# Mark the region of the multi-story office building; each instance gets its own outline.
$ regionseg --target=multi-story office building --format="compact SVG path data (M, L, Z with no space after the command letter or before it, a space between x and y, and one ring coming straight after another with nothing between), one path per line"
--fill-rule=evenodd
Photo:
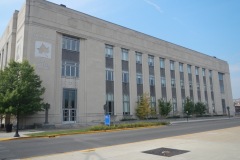
M208 105L208 114L225 114L227 105L231 107L232 112L233 108L229 69L227 62L156 38L85 14L68 8L63 5L59 5L42 0L26 0L26 4L22 7L20 11L15 11L0 41L0 66L2 70L11 59L21 62L23 59L27 59L35 68L37 73L43 81L43 86L47 89L44 97L44 101L50 104L49 117L49 123L54 124L77 123L96 122L103 121L104 113L110 114L116 119L120 119L124 116L135 116L136 101L144 93L148 93L150 97L151 108L158 105L158 99L172 100L173 110L171 114L182 114L185 98L189 97L195 102L201 101ZM44 122L44 112L27 118L23 121L26 125L34 123L40 123Z

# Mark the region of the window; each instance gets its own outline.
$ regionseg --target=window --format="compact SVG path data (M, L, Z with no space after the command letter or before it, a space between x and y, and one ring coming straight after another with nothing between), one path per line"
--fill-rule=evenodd
M76 62L64 61L62 63L62 76L73 77L79 77L79 63Z
M199 75L199 67L195 67L195 74L198 75Z
M191 74L191 65L187 65L187 68L188 74Z
M113 58L113 46L111 45L107 45L106 43L105 48L105 56L111 58Z
M70 50L71 51L75 51L79 52L79 42L80 44L79 39L71 37L65 36L63 36L62 41L62 49Z
M105 114L114 115L114 95L111 93L107 93L106 96L106 104L104 110L105 108Z
M210 90L213 91L213 86L214 85L210 84Z
M137 102L140 103L141 101L141 97L143 96L138 95L137 98Z
M113 70L111 69L106 69L106 80L109 81L113 81Z
M128 61L128 50L126 49L122 49L122 60L127 61Z
M180 86L183 90L184 88L184 80L180 80Z
M183 72L183 63L179 63L179 71L182 72Z
M150 86L154 86L155 84L155 77L151 75L149 77L149 82Z
M212 70L209 70L209 77L212 78Z
M63 112L63 121L66 122L75 122L76 120L76 116L77 100L77 90L75 89L64 89L63 92L63 108L62 106Z
M151 102L150 106L151 104L151 108L155 108L156 106L156 98L154 97L150 97Z
M141 64L142 64L142 54L140 52L136 52L136 63Z
M173 109L173 112L177 111L177 99L176 98L172 98L172 103L173 107L172 105Z
M223 80L224 78L223 79L224 74L222 73L218 73L219 80L220 92L223 93L224 93L224 84Z
M171 84L172 88L175 88L175 79L172 78L171 80Z
M200 91L200 83L195 84L197 85L197 90Z
M182 97L182 107L184 113L185 101L185 97Z
M154 56L149 55L148 58L148 62L149 66L154 66Z
M161 77L161 85L162 87L166 87L166 78L165 77Z
M141 73L137 73L137 84L143 84L143 78Z
M204 84L204 91L207 91L207 86L208 85Z
M123 115L130 115L130 107L129 100L130 102L129 98L129 95L123 95Z
M223 80L223 73L218 73L219 79L219 80Z
M165 59L161 58L160 59L160 68L165 68Z
M205 68L202 68L202 74L205 78L206 75L205 72Z
M191 91L193 89L192 82L193 81L189 81L189 87Z
M122 74L122 82L124 83L128 83L129 81L129 72L127 71L123 71Z
M170 59L170 70L174 70L174 61L171 61Z

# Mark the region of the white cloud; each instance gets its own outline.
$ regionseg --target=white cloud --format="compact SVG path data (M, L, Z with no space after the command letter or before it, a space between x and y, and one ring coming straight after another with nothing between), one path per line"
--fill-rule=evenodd
M163 11L159 5L149 0L144 0L144 1L155 8L158 12L163 13Z

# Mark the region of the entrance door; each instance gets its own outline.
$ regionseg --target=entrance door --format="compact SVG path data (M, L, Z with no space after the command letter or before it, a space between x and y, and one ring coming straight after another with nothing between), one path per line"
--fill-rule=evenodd
M76 114L77 98L77 90L75 89L64 89L63 92L63 122L68 123L72 123L76 122Z

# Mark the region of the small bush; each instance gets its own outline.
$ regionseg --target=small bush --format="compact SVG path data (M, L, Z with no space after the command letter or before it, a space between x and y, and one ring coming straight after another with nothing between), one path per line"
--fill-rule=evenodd
M181 118L180 115L176 115L172 116L166 118L168 119L172 119Z
M133 121L138 119L132 118L124 118L119 121Z
M109 126L102 125L96 126L92 126L94 127L89 128L89 131L93 131L108 130L120 129L127 128L133 128L142 127L157 126L170 124L167 122L137 122L139 123L120 124Z

